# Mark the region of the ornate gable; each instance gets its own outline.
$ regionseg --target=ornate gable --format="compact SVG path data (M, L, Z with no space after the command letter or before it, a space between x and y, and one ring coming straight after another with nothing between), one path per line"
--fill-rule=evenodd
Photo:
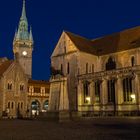
M61 56L62 55L67 53L71 53L79 50L77 48L72 41L66 33L67 32L63 32L54 50L51 57Z

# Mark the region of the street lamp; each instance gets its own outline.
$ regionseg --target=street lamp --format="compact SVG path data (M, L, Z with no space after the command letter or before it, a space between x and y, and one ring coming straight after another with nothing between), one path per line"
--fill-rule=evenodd
M90 103L91 99L89 96L87 97L86 98L87 103Z
M131 94L132 101L135 102L136 98L135 94Z

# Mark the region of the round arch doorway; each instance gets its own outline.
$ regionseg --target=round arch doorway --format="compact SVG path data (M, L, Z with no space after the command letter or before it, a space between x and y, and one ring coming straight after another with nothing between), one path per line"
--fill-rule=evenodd
M36 116L39 115L40 109L40 104L38 100L34 100L33 102L32 100L31 107L31 114L32 116Z
M43 104L43 110L41 111L46 112L48 109L49 101L47 99Z

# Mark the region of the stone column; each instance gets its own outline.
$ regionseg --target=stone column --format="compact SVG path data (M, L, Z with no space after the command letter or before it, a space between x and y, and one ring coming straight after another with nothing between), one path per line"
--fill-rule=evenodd
M89 110L92 111L93 111L94 107L93 109L94 101L94 83L95 82L91 81L89 87L90 91L89 89L90 94L89 92L90 102L89 104L90 106Z
M52 109L52 105L53 107L52 102L52 93L53 95L52 90L52 83L50 84L50 88L49 101L49 105L48 110L51 111Z
M101 88L101 92L100 97L101 95L101 103L103 106L102 105L102 110L105 111L105 106L107 103L107 79L103 79Z
M116 90L115 88L116 94L115 93L116 97L116 101L117 107L116 106L117 111L120 111L121 110L121 106L120 106L123 102L123 81L122 83L123 79L120 77L118 77L116 85Z
M70 116L71 113L69 109L69 102L68 93L67 82L67 78L61 78L60 94L59 107L59 122L63 122L68 121L71 119L71 114Z
M90 104L93 105L94 105L95 101L95 85L93 81L90 83L90 97L91 99Z
M80 106L82 105L83 101L83 95L82 97L83 93L83 84L81 80L80 80L78 84L78 111L81 111L81 107Z
M138 110L140 111L140 75L136 75L133 83L132 89L135 89L133 91L135 95L136 99L135 97L135 101L138 106ZM134 86L134 87L133 88L133 86Z
M67 85L67 81L64 77L61 82L60 93L60 100L59 107L59 111L65 111L65 110L69 111L69 103L68 96Z

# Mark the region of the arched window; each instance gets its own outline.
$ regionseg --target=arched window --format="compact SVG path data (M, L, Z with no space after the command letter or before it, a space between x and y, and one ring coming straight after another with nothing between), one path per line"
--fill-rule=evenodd
M8 107L10 110L10 102L8 102Z
M113 57L109 57L108 62L106 64L106 70L111 70L116 69L116 62L111 58Z
M13 110L14 106L14 102L13 101L11 107Z
M86 63L86 73L88 73L88 63Z
M23 109L23 102L21 102L21 109Z
M9 83L8 81L7 88L8 90L12 90L12 83L11 82Z
M24 91L24 84L20 84L20 91Z
M49 101L47 100L46 100L43 105L44 109L44 110L48 110Z
M94 73L94 64L92 64L92 73Z
M133 55L131 58L131 66L133 67L135 64L135 59Z
M63 68L63 64L60 65L60 71L59 69L57 74L63 75L64 74L63 71L64 71Z
M18 110L20 107L20 103L18 103L18 108L17 106Z

